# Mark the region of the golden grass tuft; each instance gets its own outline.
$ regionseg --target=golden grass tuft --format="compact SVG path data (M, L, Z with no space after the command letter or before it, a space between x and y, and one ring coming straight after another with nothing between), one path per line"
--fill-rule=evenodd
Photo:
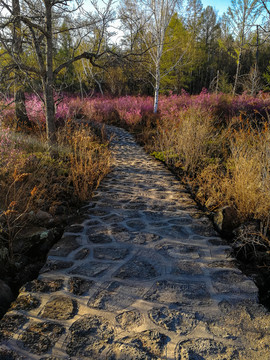
M108 173L110 166L110 154L107 141L100 140L89 127L76 125L71 123L58 131L58 155L56 159L50 156L47 146L42 137L35 135L17 135L13 133L8 134L9 146L17 150L12 157L8 158L8 153L3 156L6 161L0 164L0 245L8 241L9 257L13 258L13 243L20 235L23 229L30 224L32 220L31 213L40 209L49 212L51 205L65 202L71 208L80 204L91 197L93 189L97 187L103 177ZM7 131L5 128L5 137Z

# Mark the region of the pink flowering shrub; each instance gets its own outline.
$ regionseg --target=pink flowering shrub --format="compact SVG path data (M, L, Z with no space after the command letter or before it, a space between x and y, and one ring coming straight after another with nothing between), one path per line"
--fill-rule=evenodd
M199 95L190 95L184 91L179 95L171 94L169 96L161 95L159 102L158 118L168 121L180 121L183 113L191 108L195 111L199 109L213 115L218 123L223 124L227 124L232 118L241 114L254 119L267 118L270 107L270 96L266 94L261 93L255 98L245 93L239 96L233 97L227 94L211 94L204 89ZM55 96L55 115L57 124L62 124L69 120L74 119L78 120L83 119L116 124L124 126L134 126L139 124L149 118L153 118L153 97L131 96L127 96L116 98L105 97L81 98L77 96L66 95L62 95L61 98ZM28 116L31 121L40 127L44 127L45 123L45 116L44 105L40 98L33 94L26 97L26 107ZM7 124L11 124L14 117L14 104L5 108L0 114L0 119Z
M26 99L26 108L28 116L30 121L40 126L45 123L44 105L42 101L35 95L28 95Z

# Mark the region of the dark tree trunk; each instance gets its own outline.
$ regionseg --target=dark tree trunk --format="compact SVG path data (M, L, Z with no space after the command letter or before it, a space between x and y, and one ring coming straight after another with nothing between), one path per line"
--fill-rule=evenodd
M45 103L46 117L47 140L52 153L55 155L56 151L57 140L56 136L55 115L54 92L54 85L53 62L53 46L52 23L52 5L50 0L45 1L46 11L46 65L46 77L43 81L43 86Z
M32 128L32 124L29 119L27 113L25 103L25 95L22 87L19 85L21 81L20 77L20 73L18 69L16 69L15 72L14 90L15 108L15 112L17 124L17 128L23 129L28 128ZM13 45L15 57L18 63L20 63L20 57L23 52L22 46L21 33L21 25L19 17L20 15L20 5L19 0L12 0L13 12L14 21L13 28Z

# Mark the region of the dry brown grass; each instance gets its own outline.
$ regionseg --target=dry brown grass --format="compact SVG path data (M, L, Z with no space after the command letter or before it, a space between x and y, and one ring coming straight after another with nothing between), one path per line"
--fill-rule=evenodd
M239 218L242 222L253 219L259 220L262 224L266 224L270 213L270 132L267 120L257 125L251 120L243 119L241 116L231 120L227 125L217 126L220 122L215 119L211 113L201 109L192 107L183 111L179 119L172 120L160 119L155 129L145 128L143 133L148 134L148 149L167 164L176 168L181 167L189 178L199 201L208 207L209 211L214 211L218 208L227 205L233 206L237 211Z
M227 190L227 198L232 199L239 213L244 220L251 218L263 220L269 215L270 209L270 135L267 123L263 129L253 128L249 126L233 133L230 142L231 156L227 162L231 164L230 185Z
M110 168L110 159L108 147L106 145L102 146L97 140L95 136L87 129L81 128L74 131L70 140L70 147L69 158L70 164L69 181L72 183L76 197L81 201L89 200L89 195L99 184L101 180L108 172Z
M208 158L209 148L214 141L216 134L216 130L213 125L213 120L211 116L203 110L191 108L182 112L181 117L174 122L163 119L158 124L157 132L158 134L155 139L154 147L163 152L167 163L168 162L177 163L183 167L183 169L193 176L201 169Z
M18 149L9 160L8 153L3 156L4 161L0 162L0 247L8 242L9 256L13 258L13 243L20 235L23 229L30 224L32 220L31 213L40 209L49 212L52 205L64 202L71 208L80 204L91 197L93 189L97 187L102 178L108 173L110 164L110 155L107 142L102 143L93 133L90 128L71 124L58 132L59 143L58 150L59 156L56 160L50 157L46 144L39 138L27 135L19 137L10 132L8 139L10 147Z

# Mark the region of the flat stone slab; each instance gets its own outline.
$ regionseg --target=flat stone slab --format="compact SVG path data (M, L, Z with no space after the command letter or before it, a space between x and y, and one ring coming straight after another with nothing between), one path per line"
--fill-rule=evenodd
M59 279L50 281L51 280L39 280L37 279L27 283L22 289L22 291L29 292L36 292L49 293L59 291L63 286L63 280Z
M73 277L69 279L69 284L68 282L69 288L69 290L72 294L81 296L82 295L89 291L90 287L91 289L95 283L94 282L94 281L83 278L77 277Z
M39 307L40 303L41 303L39 299L29 294L25 295L21 295L17 298L15 302L12 303L11 308L13 310L21 310L28 311Z
M141 280L141 281L150 279L155 278L160 274L159 270L156 268L149 262L146 260L138 258L140 257L135 257L125 264L113 274L115 278L124 279L130 279Z
M38 278L25 284L5 316L0 320L0 360L163 360L270 360L270 314L257 302L258 291L253 281L241 273L231 255L231 249L225 241L218 236L204 213L198 209L185 188L164 166L146 154L126 131L113 127L108 127L109 134L114 136L111 144L113 159L112 171L95 192L91 201L81 209L82 217L66 228L63 237L51 250Z
M203 275L203 272L201 267L200 264L197 263L193 261L191 261L181 260L183 261L173 262L172 270L171 274L176 275L180 275L178 276L185 275Z
M129 250L125 248L107 247L108 248L100 247L96 247L94 250L94 258L101 260L118 260L123 259L128 255L129 251Z
M48 322L40 322L38 323L33 323L28 326L22 333L19 337L17 342L18 346L24 350L27 350L34 354L42 355L50 351L60 337L65 331L64 327L56 323Z
M119 341L113 344L112 345L108 353L109 359L150 359L161 359L165 353L166 346L169 340L167 336L155 330L148 330L133 336L128 336L119 340Z
M61 295L62 296L57 296L53 298L49 301L46 304L40 315L43 319L44 318L59 320L67 320L73 318L74 316L77 312L77 304L76 300L73 300L69 297Z
M117 323L122 327L120 328L127 329L137 327L141 325L143 321L141 314L137 311L135 310L131 310L129 311L125 311L116 316L116 319Z
M195 315L193 314L186 313L182 311L174 309L170 309L166 307L159 308L155 308L151 309L148 313L150 320L157 325L169 331L175 332L180 335L186 335L193 331L197 327L198 321Z
M156 250L160 253L170 258L182 258L186 259L187 257L194 260L199 258L200 257L199 252L199 248L193 245L184 244L178 243L166 243L156 246Z
M101 275L107 270L110 268L110 264L97 262L95 261L88 261L90 262L86 262L76 267L69 271L69 274L76 275L83 275L89 277L96 277Z
M139 232L141 233L134 234L134 236L132 240L133 243L142 245L145 244L152 243L157 241L161 239L161 238L159 235L151 233Z
M143 287L137 287L132 285L128 285L117 281L114 281L104 285L106 286L101 288L89 299L88 306L98 309L103 310L112 311L112 312L125 309L131 305L139 298L142 296L145 290Z
M179 343L176 350L175 359L180 360L196 360L205 359L214 360L235 359L239 359L239 350L237 347L230 345L226 345L218 341L211 339L205 339L196 339L186 340Z
M192 305L192 307L196 306L211 305L211 297L209 292L208 292L206 284L202 282L180 281L174 281L162 280L156 282L153 286L146 294L144 297L145 300L165 304L173 304L181 306L185 305L187 306Z
M75 250L80 246L77 240L77 236L73 235L64 235L60 241L56 244L53 247L50 251L49 254L50 256L54 256L65 257L71 252Z
M27 317L23 315L19 314L7 314L1 319L0 328L0 341L5 340L12 337L13 335L17 333L19 329L23 327L25 323L29 321Z
M68 356L76 356L78 359L81 356L86 357L90 359L99 358L104 348L113 342L114 336L114 332L113 328L106 319L100 316L94 316L88 315L73 323L69 330L69 334L67 338L67 345L66 349Z

